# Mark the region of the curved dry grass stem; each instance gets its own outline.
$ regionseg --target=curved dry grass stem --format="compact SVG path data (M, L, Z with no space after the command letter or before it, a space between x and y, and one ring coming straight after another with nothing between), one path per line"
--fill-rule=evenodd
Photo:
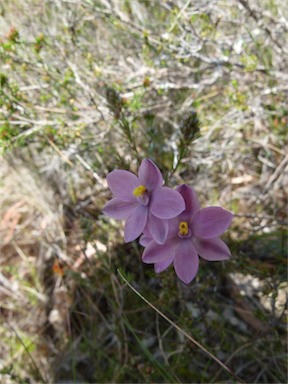
M176 324L168 317L151 303L134 288L127 280L120 271L119 269L117 270L120 276L133 292L135 293L145 302L155 311L188 339L199 348L207 355L215 361L225 370L232 376L236 379L236 381L240 383L244 383L235 373L220 360L210 352L202 345L191 336L185 331Z

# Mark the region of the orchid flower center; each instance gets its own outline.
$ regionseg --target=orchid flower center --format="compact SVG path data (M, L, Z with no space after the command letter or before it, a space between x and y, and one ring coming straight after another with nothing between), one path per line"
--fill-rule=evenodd
M181 238L186 238L186 239L191 237L192 233L190 229L189 228L188 222L184 222L184 221L179 223L178 232L178 237Z
M189 231L188 224L187 222L180 222L179 227L179 232L178 232L180 236L184 236L188 235Z
M136 197L142 197L144 195L147 190L145 186L141 185L137 187L133 190L133 195Z

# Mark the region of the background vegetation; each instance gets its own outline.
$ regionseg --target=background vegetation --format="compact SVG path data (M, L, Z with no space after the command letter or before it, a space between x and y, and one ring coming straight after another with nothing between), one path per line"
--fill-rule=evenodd
M0 350L0 375L2 383L69 382L77 383L116 382L235 382L235 379L146 303L123 280L118 271L152 304L228 366L246 383L287 383L285 326L286 322L287 184L288 15L286 0L148 0L1 0L0 5L0 71L1 209L1 238L0 281L1 303ZM184 182L195 187L203 206L215 204L234 211L235 219L225 238L233 253L231 260L221 263L202 263L197 278L187 287L178 280L172 268L159 275L155 274L152 266L141 263L142 248L136 243L123 244L123 224L103 216L101 209L110 196L105 177L109 171L119 168L136 171L141 159L151 157L161 169L172 187Z

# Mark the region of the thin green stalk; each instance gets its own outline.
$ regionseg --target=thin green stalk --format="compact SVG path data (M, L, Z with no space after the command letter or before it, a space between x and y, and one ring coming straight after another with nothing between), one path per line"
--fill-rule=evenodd
M47 383L47 382L44 378L40 370L31 354L24 342L23 342L21 338L18 334L15 328L9 323L9 327L15 332L16 336L20 342L31 360L34 367L38 373L41 378L41 379L43 383Z
M133 292L135 293L145 302L155 311L174 327L194 344L199 348L207 355L215 361L225 370L232 376L240 383L244 383L235 373L220 360L210 352L203 346L185 331L182 329L163 313L151 303L134 288L127 280L120 271L119 269L117 270L120 276Z
M124 323L133 335L145 355L154 366L160 371L164 379L169 381L167 382L180 383L178 379L167 370L167 367L163 367L154 357L137 336L128 320L124 315L123 318Z

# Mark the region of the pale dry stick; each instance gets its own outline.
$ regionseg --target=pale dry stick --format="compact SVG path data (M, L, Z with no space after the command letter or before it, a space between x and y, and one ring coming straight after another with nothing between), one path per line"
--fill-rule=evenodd
M21 292L20 293L17 284L14 284L8 279L0 272L0 293L3 292L6 296L10 297L17 296L15 297L23 301L24 299L24 297ZM1 305L2 307L3 305L3 299Z
M95 171L92 170L92 169L86 161L81 157L77 154L76 153L75 157L81 164L85 169L92 173L92 176L99 182L103 185L103 181L98 175ZM47 140L52 147L67 164L71 167L75 166L74 165L64 153L57 147L55 143L53 143L47 136L46 138Z
M28 91L42 89L49 88L50 86L50 84L47 83L36 85L23 86L18 89L23 92Z
M120 276L123 280L136 295L137 295L145 302L155 311L161 316L169 323L179 332L187 338L207 355L215 361L225 370L232 376L240 383L244 383L235 373L220 360L210 352L203 346L185 331L176 324L168 317L151 303L134 288L127 280L122 274L118 268L117 270Z
M91 89L89 85L83 82L81 78L77 67L76 64L75 64L68 60L67 62L74 75L76 83L86 92L87 92L88 96L89 96L90 100L96 108L101 115L102 119L105 119L105 117L102 113L100 109L99 109L94 96L91 91Z
M117 13L105 10L101 10L98 8L93 8L97 13L101 14L114 16L116 18L122 23L127 25L139 33L139 37L143 39L144 37L148 40L150 44L155 44L158 48L158 46L163 47L163 41L161 40L161 36L157 36L155 33L147 35L147 30L132 22L124 19L119 13ZM193 53L189 53L189 57L193 57L203 62L217 67L231 65L238 68L245 69L245 65L238 62L231 62L227 56L223 56L217 59L208 57L198 53L194 52ZM170 51L178 54L180 49L176 46L169 45ZM264 66L257 66L254 71L265 73L266 70Z
M251 8L247 0L238 0L239 3L245 8L249 15L250 16L253 18L258 25L259 27L259 21L264 18L263 17L261 13L259 18L257 14L261 12L255 10ZM280 43L276 40L272 34L272 33L268 27L264 25L261 25L261 26L266 33L270 38L273 43L278 47L279 51L277 52L282 53L283 53L283 48Z
M285 156L285 151L284 151L273 145L269 143L265 143L265 144L257 140L253 139L247 139L253 143L255 143L265 148L268 148L275 151L276 152L284 156Z
M76 154L75 157L81 164L85 169L92 173L92 175L95 179L96 180L103 185L103 181L99 176L91 167L80 155Z
M12 247L13 246L17 253L24 262L28 262L29 258L18 245L15 241L12 240L11 243Z
M179 20L187 8L190 4L192 0L188 0L184 5L177 15L175 20L171 27L169 28L168 32L171 33L176 25L177 25L178 20Z
M35 125L55 125L60 124L56 121L50 120L33 120L25 117L15 113L14 112L13 116L10 116L14 119L18 118L20 120L15 120L13 121L17 121L25 123L29 123Z
M73 164L65 154L58 148L56 144L47 137L46 138L48 142L51 146L58 154L64 161L65 162L71 167L73 168Z
M282 169L283 167L285 172L286 164L287 162L288 164L288 155L286 155L279 164L274 172L269 179L262 191L261 195L265 194L280 175L282 171Z
M51 112L61 114L67 114L67 110L63 108L50 107L46 107L35 105L32 107L37 110L47 112Z
M154 32L154 35L158 37L157 38L152 36L150 33L147 37L146 35L147 31L145 28L138 25L129 20L124 19L122 15L114 9L113 12L109 10L106 10L94 7L93 10L97 13L101 15L101 14L107 17L107 16L111 16L117 19L122 23L128 26L134 33L138 32L142 38L145 36L145 39L149 39L149 43L155 43L155 45L159 46L163 45L160 39L160 36L157 36Z
M29 295L34 297L43 304L46 304L46 298L44 294L38 292L37 290L27 286L23 285L22 290L25 294L26 291Z

